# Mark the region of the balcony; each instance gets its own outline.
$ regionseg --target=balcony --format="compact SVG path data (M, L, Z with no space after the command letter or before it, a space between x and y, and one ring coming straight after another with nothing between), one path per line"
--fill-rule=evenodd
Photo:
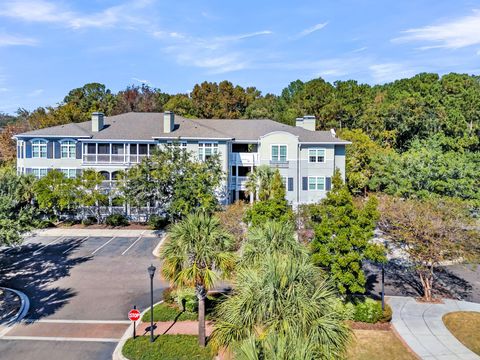
M289 161L287 160L271 160L270 162L270 166L276 168L288 168L289 166Z
M139 163L148 155L144 154L140 155L114 154L87 154L83 156L83 164L103 164L101 165L110 164L124 164L126 165Z
M239 176L239 177L232 176L230 186L229 184L229 189L232 190L246 190L245 184L246 184L248 177L243 177Z
M258 159L259 157L257 152L249 153L235 152L230 154L230 165L253 165L258 164Z

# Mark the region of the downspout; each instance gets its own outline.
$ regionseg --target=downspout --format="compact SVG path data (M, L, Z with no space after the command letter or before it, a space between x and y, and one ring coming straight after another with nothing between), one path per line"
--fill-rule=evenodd
M297 158L297 208L298 210L299 202L300 182L300 145L301 147L300 143L298 143Z

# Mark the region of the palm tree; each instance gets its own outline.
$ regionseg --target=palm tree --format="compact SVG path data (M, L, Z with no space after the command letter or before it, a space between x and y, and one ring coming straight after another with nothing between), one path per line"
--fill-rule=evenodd
M241 261L244 266L251 266L261 261L266 254L282 253L283 254L290 254L295 257L308 254L305 246L301 245L295 237L294 227L292 223L287 223L271 220L259 226L250 227L246 240L242 248L241 255Z
M248 178L245 185L248 192L250 192L255 200L267 200L270 196L271 188L270 184L271 184L275 171L267 165L261 165L256 167L253 172L249 173Z
M199 329L199 344L205 347L205 301L208 290L214 287L217 281L222 277L228 276L235 264L235 256L231 250L234 243L231 235L221 228L219 219L215 216L208 215L204 213L197 213L189 215L183 220L171 226L168 232L166 242L161 251L160 257L163 261L162 271L165 278L171 281L172 285L194 287L199 303L198 309Z
M336 295L332 286L324 280L320 272L310 261L307 255L293 256L289 254L268 254L254 266L243 267L238 270L235 281L235 293L217 307L217 319L212 337L213 344L218 347L225 346L235 349L240 359L256 359L255 354L262 359L335 358L342 357L350 338L350 331L333 305ZM308 354L307 357L298 357L299 353ZM298 349L294 346L301 343L305 345Z

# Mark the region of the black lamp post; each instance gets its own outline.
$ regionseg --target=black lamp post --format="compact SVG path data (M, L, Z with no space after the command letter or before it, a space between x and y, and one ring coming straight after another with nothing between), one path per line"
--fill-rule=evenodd
M153 280L156 269L156 268L153 264L148 267L148 271L150 278L151 301L150 318L151 316L150 335L150 342L154 342L154 336L153 317Z
M384 264L382 261L381 268L381 299L382 313L385 309L384 292L385 274Z

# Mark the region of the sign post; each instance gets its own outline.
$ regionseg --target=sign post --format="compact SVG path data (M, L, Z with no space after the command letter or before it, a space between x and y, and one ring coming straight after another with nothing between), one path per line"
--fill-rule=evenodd
M134 322L133 327L133 339L137 338L136 337L136 328L135 323L140 317L140 312L136 309L136 305L135 304L133 309L129 311L128 316L129 320L133 321Z

